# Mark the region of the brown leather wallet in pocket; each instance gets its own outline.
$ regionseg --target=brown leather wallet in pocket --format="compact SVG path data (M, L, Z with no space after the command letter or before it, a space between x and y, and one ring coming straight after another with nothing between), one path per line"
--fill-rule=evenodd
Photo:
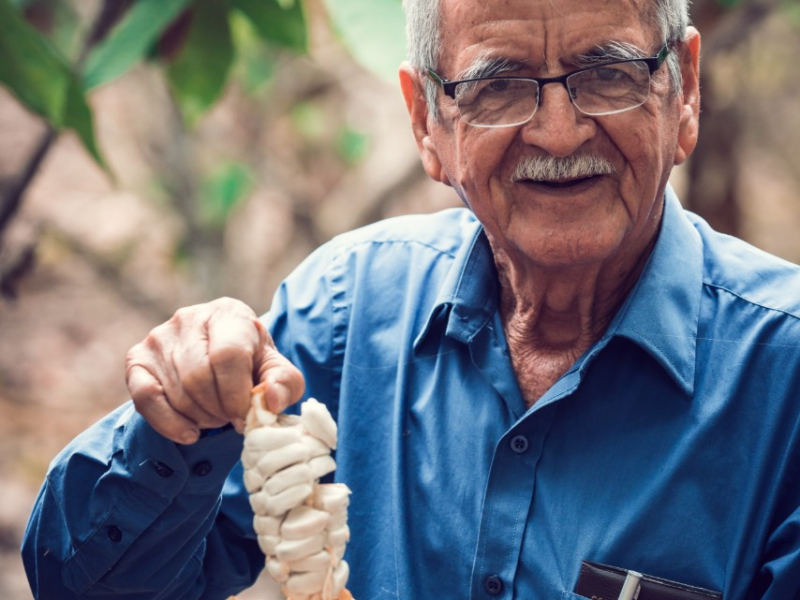
M598 600L617 600L627 575L628 571L621 568L587 561L583 561L578 580L574 592L589 599ZM723 597L721 593L676 582L648 575L642 573L641 584L637 600L722 600Z

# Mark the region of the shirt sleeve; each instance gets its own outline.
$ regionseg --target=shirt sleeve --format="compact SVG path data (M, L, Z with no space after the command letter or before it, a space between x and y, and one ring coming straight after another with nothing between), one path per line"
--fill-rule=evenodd
M154 431L129 402L76 438L52 463L31 515L22 548L23 560L36 599L103 598L193 600L222 600L252 585L265 564L252 527L252 513L242 479L241 463L242 437L231 429L205 438L190 446L177 445ZM335 397L338 374L331 363L333 294L327 282L331 271L341 275L344 266L330 267L332 253L326 245L309 257L277 291L270 312L263 318L281 352L306 375L306 393L328 402Z
M180 446L155 433L129 402L80 435L53 461L30 518L22 547L23 562L36 599L100 598L153 599L225 598L251 585L263 566L263 558L254 539L246 494L240 493L241 470L238 464L243 438L231 429L203 439L191 446Z
M796 445L791 455L789 470L776 512L775 520L777 524L773 526L764 546L761 565L747 598L754 600L773 600L800 599L800 446Z
M782 600L790 598L800 598L800 507L776 531L769 541L769 546L773 554L761 569L760 578L761 582L766 589L751 596L763 600Z

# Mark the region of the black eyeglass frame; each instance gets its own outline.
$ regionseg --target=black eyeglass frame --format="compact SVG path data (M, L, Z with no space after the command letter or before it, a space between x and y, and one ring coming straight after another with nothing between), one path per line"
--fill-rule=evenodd
M544 78L521 76L497 76L473 78L454 81L450 81L440 76L432 69L427 69L426 74L433 82L440 86L445 94L452 99L456 100L456 87L461 84L481 81L502 80L518 80L535 81L538 85L540 91L544 85L552 83L560 83L567 91L570 101L574 101L566 80L575 75L592 69L626 63L635 62L643 62L648 68L650 76L662 66L674 46L674 42L668 42L656 55L649 57L634 58L610 61L589 66L556 77ZM537 108L541 98L540 93L537 102Z

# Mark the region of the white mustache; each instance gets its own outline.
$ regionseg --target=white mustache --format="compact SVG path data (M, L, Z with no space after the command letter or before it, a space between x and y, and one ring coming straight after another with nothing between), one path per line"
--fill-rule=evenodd
M601 175L609 175L615 173L616 169L611 162L604 158L592 155L571 155L563 158L558 158L551 156L542 156L529 158L518 164L511 176L512 183L523 180L548 181L559 181L577 179Z

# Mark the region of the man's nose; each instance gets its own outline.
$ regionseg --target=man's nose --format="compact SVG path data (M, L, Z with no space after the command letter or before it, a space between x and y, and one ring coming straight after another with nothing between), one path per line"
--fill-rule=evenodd
M571 155L584 143L596 134L597 125L595 120L582 114L571 102L566 87L557 83L552 83L541 87L538 108L529 122L522 126L522 139L527 144L539 147L554 157L563 157Z

